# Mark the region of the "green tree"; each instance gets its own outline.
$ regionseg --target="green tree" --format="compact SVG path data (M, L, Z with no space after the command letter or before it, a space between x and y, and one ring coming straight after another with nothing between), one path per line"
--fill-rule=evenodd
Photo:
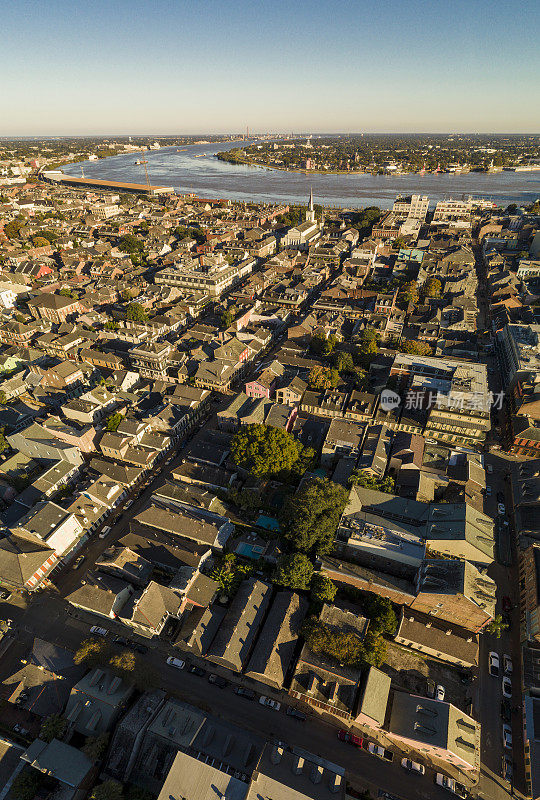
M15 800L34 800L35 797L45 777L38 770L31 768L25 768L22 772L17 775L13 781L8 795Z
M105 430L111 432L116 432L119 426L124 419L124 415L119 412L117 412L108 417L106 423Z
M54 739L61 739L67 727L67 720L58 714L53 714L45 719L42 724L40 730L40 738L46 742L50 742Z
M74 296L74 294L69 288L65 287L64 287L60 289L59 294L60 296L69 297L71 297L70 298Z
M144 248L143 241L138 237L132 234L125 234L118 240L118 248L123 252L130 254L137 254L142 252Z
M403 285L399 293L399 299L406 302L416 303L419 298L419 294L418 287L416 281L409 281Z
M18 235L21 228L24 227L26 221L21 218L17 218L5 224L3 230L4 234L10 239L16 238Z
M99 761L104 756L109 740L109 733L104 732L97 736L86 737L82 750L93 762Z
M504 622L501 614L497 614L490 623L486 626L485 631L490 634L495 635L496 638L499 639L504 631L509 627L507 623Z
M123 789L121 784L114 780L107 780L94 788L90 796L90 800L123 800Z
M335 367L340 374L346 372L350 373L354 372L354 362L352 356L349 352L340 351L333 354L333 362Z
M367 593L362 602L362 610L364 614L370 621L369 630L377 633L393 635L397 627L397 618L392 604L389 599L373 593Z
M143 322L148 320L148 315L145 309L140 303L136 302L131 302L126 309L126 318L129 320L139 322Z
M221 327L226 328L230 327L234 321L234 317L229 309L224 309L220 316Z
M432 349L430 345L425 342L412 340L405 340L401 342L401 343L399 348L401 352L414 355L419 355L426 356L432 354Z
M434 277L430 277L425 283L423 287L423 296L429 298L437 298L441 297L442 285L441 281Z
M332 549L335 532L340 518L347 501L349 493L344 487L329 480L318 478L310 482L295 494L287 499L280 514L280 521L284 539L293 550L306 553L323 554L327 553Z
M340 379L338 371L335 369L327 367L317 366L310 371L308 379L309 386L314 389L322 390L336 387L338 384Z
M364 640L364 659L365 663L375 667L380 667L384 662L386 658L387 648L387 643L383 636L369 629Z
M154 800L154 795L147 790L135 785L131 785L127 791L126 800Z
M294 553L290 555L284 555L279 559L273 575L273 581L279 585L294 590L308 590L313 573L313 566L311 561L306 555L299 553Z
M361 335L357 349L357 356L362 367L367 368L374 357L378 352L378 347L379 335L375 329L368 327L364 329Z
M1 405L5 405L7 400L7 397L5 391L1 390L0 391L0 403ZM3 436L3 428L2 430L2 439L4 439L5 445L0 451L1 453L3 450L8 445Z
M243 580L251 575L254 570L254 565L241 562L235 554L228 553L219 560L211 575L212 579L216 581L224 592L230 597L236 594L240 584Z
M256 477L274 476L290 472L298 461L301 453L301 445L285 430L254 423L242 426L231 441L231 453L235 464L245 469Z
M118 330L120 326L118 322L114 320L107 320L104 325L105 329L110 330Z
M315 333L310 342L310 348L311 352L319 356L326 357L332 353L338 341L337 337L333 334L327 337L323 330L320 330Z
M302 634L308 646L313 652L326 655L333 659L340 664L352 666L360 666L364 660L365 651L362 641L359 636L352 631L337 630L311 617L304 624L302 628Z
M45 238L42 236L35 236L33 237L32 238L32 244L37 248L45 247L49 246L50 242Z
M321 604L333 602L337 592L337 588L330 578L320 573L314 573L310 585L310 594L313 601Z
M82 664L89 668L93 668L97 666L102 666L108 659L110 655L106 643L97 639L92 638L83 641L75 653L73 659L75 664Z

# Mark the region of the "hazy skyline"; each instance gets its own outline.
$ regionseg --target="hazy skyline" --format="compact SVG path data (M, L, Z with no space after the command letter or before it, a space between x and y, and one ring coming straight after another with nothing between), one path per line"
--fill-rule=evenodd
M21 0L2 9L2 113L0 136L21 135L233 132L249 129L260 131L389 132L540 132L540 54L533 33L540 28L540 3L526 0L515 7L503 1L381 0L376 4L365 2L273 2L156 0L113 3Z

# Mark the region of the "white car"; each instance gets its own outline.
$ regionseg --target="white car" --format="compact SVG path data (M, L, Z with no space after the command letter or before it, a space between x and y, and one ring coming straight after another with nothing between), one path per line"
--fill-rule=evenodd
M505 698L511 699L512 695L512 684L510 679L506 676L502 678L502 693Z
M171 656L169 656L166 661L167 664L178 669L183 669L185 666L185 661L182 660L178 658Z
M274 710L279 711L281 707L281 703L270 698L266 696L260 696L259 701L260 704L268 707Z
M111 526L105 526L102 530L99 535L99 538L104 539L109 534L111 530Z
M90 629L90 633L96 635L103 636L101 637L106 637L108 633L107 629L97 626L92 626Z
M440 701L444 701L445 695L445 687L442 685L437 685L436 689L435 698L436 700Z
M512 749L512 732L510 726L507 724L503 724L502 729L503 746L508 749Z
M498 503L497 508L498 512L500 515L504 515L506 512L505 505L502 503Z
M453 779L441 773L436 773L435 780L436 784L449 791L463 800L465 800L468 796L465 786L457 782Z
M493 676L498 677L499 673L500 662L499 655L493 651L489 653L489 658L488 662L489 666L489 673Z
M417 774L424 775L425 773L425 766L419 763L407 758L403 758L401 762L401 766L409 772L413 772Z
M510 675L512 674L513 670L513 665L512 660L510 656L506 654L504 654L503 658L504 672Z
M489 473L493 473L493 466L490 464L488 464L487 467L487 472Z

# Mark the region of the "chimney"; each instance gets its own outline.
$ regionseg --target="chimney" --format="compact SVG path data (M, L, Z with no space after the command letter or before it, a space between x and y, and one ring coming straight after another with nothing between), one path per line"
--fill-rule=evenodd
M331 793L337 793L340 791L342 783L342 776L334 773L330 776L329 786Z
M311 781L315 784L319 784L322 780L323 772L323 768L321 765L313 764L310 777L311 777Z
M292 770L296 775L302 773L305 761L305 759L298 754L293 761Z
M282 758L284 750L283 746L277 746L277 745L273 747L271 755L271 760L273 764L279 764Z

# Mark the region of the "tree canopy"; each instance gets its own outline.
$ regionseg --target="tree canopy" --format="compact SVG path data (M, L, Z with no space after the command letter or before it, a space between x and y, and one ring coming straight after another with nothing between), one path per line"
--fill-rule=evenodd
M378 352L378 347L379 335L374 328L366 327L360 337L357 349L357 355L362 367L367 368L373 358Z
M126 318L129 320L139 322L143 322L148 320L148 315L145 309L140 303L136 302L130 302L126 309Z
M425 283L423 288L423 292L424 297L433 298L440 298L442 289L442 284L440 280L433 277L429 277Z
M280 515L280 521L284 538L292 550L306 553L321 554L327 553L332 549L335 532L348 498L348 491L342 486L327 479L316 478L298 492L286 500Z
M302 456L309 455L295 439L286 431L261 424L253 423L241 427L234 437L231 443L231 453L235 463L257 477L277 476L283 473L290 473L298 464Z
M90 796L90 800L122 800L123 796L123 789L121 784L114 780L107 780L94 788Z
M313 573L313 565L309 558L305 555L300 553L294 553L290 555L285 555L280 558L275 569L273 577L274 582L281 586L294 590L305 590L309 588Z
M105 429L110 432L116 432L124 417L120 412L116 412L109 417L106 422Z
M40 738L44 741L49 743L54 739L61 739L67 727L67 720L63 718L60 714L54 714L44 719L40 729Z
M338 384L340 379L339 373L336 369L328 367L317 366L310 371L308 381L310 387L314 389L318 389L322 390L331 388L335 388Z
M331 603L334 601L337 590L337 588L330 578L320 573L314 573L310 585L310 594L313 601L320 604Z

